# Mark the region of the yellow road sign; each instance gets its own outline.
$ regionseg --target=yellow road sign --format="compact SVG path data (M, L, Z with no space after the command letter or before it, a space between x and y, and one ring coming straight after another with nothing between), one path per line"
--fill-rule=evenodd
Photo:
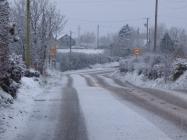
M141 49L139 48L135 48L134 47L133 52L135 55L139 55L141 51Z

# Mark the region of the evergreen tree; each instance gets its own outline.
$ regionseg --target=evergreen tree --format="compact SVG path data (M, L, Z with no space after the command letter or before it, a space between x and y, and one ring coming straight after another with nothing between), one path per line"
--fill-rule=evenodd
M124 26L123 26L119 32L118 35L117 43L115 44L116 48L114 51L114 54L118 56L126 56L130 54L131 53L130 49L132 48L133 44L133 35L134 31L133 28L131 28L128 24Z
M165 53L170 53L175 51L174 44L173 40L171 38L168 33L165 33L165 34L162 40L161 39L160 50Z
M123 26L121 30L119 32L119 39L122 41L126 41L130 39L132 31L128 24L124 26Z

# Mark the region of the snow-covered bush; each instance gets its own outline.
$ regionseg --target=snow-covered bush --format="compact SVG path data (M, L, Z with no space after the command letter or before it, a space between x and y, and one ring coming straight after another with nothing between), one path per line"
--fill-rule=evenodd
M5 92L9 93L12 97L16 98L16 94L17 90L19 87L20 81L23 74L26 68L25 67L24 63L22 59L22 56L17 55L13 54L9 56L8 65L9 66L7 72L6 76L3 77L5 78L3 78L1 83L0 86Z
M177 59L174 63L173 65L175 66L173 66L174 68L172 72L172 77L171 77L173 81L175 81L180 78L180 76L184 74L187 70L187 61L186 63L185 59Z
M24 76L29 78L34 77L39 78L40 77L40 73L37 71L30 69L31 70L27 70L24 72Z
M12 104L13 102L13 97L8 94L0 89L0 105L3 104Z
M148 54L143 55L145 56L141 56L137 59L134 57L133 56L123 60L120 63L120 71L123 72L132 72L137 71L135 72L139 75L143 74L144 77L148 79L153 80L163 77L166 81L171 79L173 71L172 59L169 57L164 56L160 55Z
M9 72L11 75L11 79L12 79L16 82L17 82L18 84L21 79L21 77L26 69L26 67L24 63L21 55L12 54L11 56L10 54L9 61L10 66L9 68Z

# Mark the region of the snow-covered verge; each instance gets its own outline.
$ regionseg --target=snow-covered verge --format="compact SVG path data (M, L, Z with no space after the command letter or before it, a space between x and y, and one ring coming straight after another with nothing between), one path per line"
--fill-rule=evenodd
M121 61L120 66L120 70L115 72L112 76L115 78L120 80L124 82L128 82L137 86L144 87L154 88L173 89L187 90L187 60L185 59L176 59L172 60L169 58L165 58L161 56L150 56L146 55L148 56L143 56L137 59L133 57Z
M33 69L27 69L21 55L12 54L9 56L8 67L5 74L3 74L5 75L0 77L0 87L2 92L0 94L0 98L3 100L0 100L0 104L1 104L8 101L8 102L12 103L12 98L10 97L16 98L18 90L21 85L21 80L23 76L31 78L32 77L40 77L40 73L36 71ZM9 95L4 95L7 94Z
M1 89L0 90L0 107L1 105L12 104L13 102L13 97L8 94Z
M60 99L63 85L66 85L66 77L62 82L62 76L60 72L53 70L47 70L47 76L45 77L35 78L31 78L23 77L21 81L21 86L17 94L17 98L14 100L14 104L8 104L5 106L0 106L0 139L4 140L5 139L10 140L22 138L23 139L24 134L27 133L25 130L28 130L35 135L39 129L41 132L41 136L44 137L43 134L44 136L42 129L45 128L45 130L55 131L56 130L52 129L56 124L56 123L55 119L51 121L52 120L48 121L48 116L50 119L49 113L51 104L56 110L56 102L51 102L54 100ZM37 118L39 114L40 115L44 118ZM57 113L55 117L59 116L58 115L58 110ZM39 128L35 129L36 125ZM36 139L41 139L37 137ZM37 136L39 135L38 133Z
M14 101L13 99L9 94L5 93L4 93L0 91L1 99L3 100L2 103L5 103L0 105L0 135L1 137L6 131L10 131L8 133L10 134L16 130L17 128L18 127L22 125L23 121L27 118L29 114L28 113L32 108L34 101L33 99L38 95L42 93L44 88L44 85L42 85L42 81L40 79L23 77L21 80L21 85L19 89L17 95L17 97ZM11 100L11 102L15 102L12 104L5 104L7 100Z
M174 81L165 81L164 78L159 78L155 80L150 80L145 77L144 76L143 74L139 75L138 74L136 71L132 72L125 73L121 73L118 71L116 71L112 76L116 79L117 79L123 82L128 82L134 85L142 87L157 88L170 89L187 90L187 72L181 76L178 80L173 82Z

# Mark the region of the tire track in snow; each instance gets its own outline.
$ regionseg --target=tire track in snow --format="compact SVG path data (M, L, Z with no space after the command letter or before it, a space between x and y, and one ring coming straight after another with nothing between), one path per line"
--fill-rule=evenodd
M145 93L150 94L155 97L163 100L169 103L180 107L184 109L187 109L187 104L186 100L182 99L182 98L169 93L168 94L169 90L168 92L157 89L149 88L143 88L133 85L129 83L125 84L120 81L121 80L110 78L112 77L107 76L106 77L111 79L114 80L115 83L121 86L128 86L128 85L133 88L135 88L135 89L140 91L141 92L147 92Z
M89 87L100 87L100 86L95 79L94 79L88 75L81 75L83 74L79 75L84 78L86 82Z
M72 87L73 83L73 80L71 76L69 74L68 77L68 82L66 86L63 90L64 91L62 103L62 108L61 117L58 129L55 136L54 140L88 140L87 131L83 115L81 110L77 93L76 89Z
M129 90L125 90L124 88L120 88L118 87L112 86L106 82L100 77L91 75L97 80L97 81L101 86L109 91L116 97L121 101L125 100L130 102L148 111L153 113L158 116L170 121L171 122L177 126L178 128L183 130L187 132L187 118L186 113L187 115L187 110L174 105L172 105L168 103L161 104L163 101L154 97L148 96L141 93L129 92ZM181 122L183 123L181 129Z
M140 115L134 112L133 110L129 109L129 107L125 106L117 100L112 96L110 94L107 90L101 87L89 87L86 82L85 79L78 75L73 75L73 78L75 82L73 87L76 87L81 103L81 107L83 108L83 112L85 116L86 121L89 134L89 138L93 140L126 140L124 139L131 140L140 140L138 139L144 140L142 139L150 140L151 138L157 140L164 140L169 139L160 129L156 127L151 123L145 119ZM148 133L146 133L150 130L152 130Z
M89 87L96 87L95 83L92 81L94 80L92 80L88 77L84 75L81 74L80 76L84 78L86 82Z

